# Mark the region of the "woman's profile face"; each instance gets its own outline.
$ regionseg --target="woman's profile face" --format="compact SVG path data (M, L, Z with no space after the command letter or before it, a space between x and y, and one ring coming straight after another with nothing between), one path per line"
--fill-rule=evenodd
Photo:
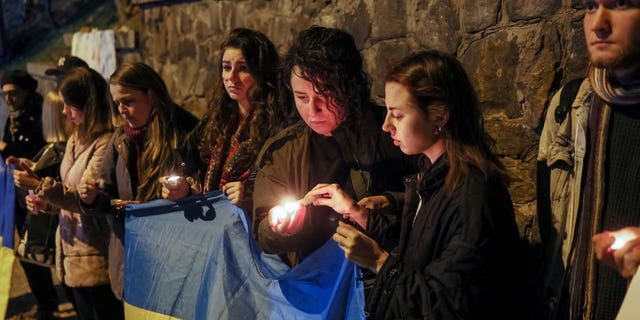
M436 122L430 119L428 115L417 106L407 87L397 82L387 82L385 86L385 101L387 112L382 128L386 132L390 133L392 139L395 145L399 147L404 154L413 155L422 153L426 154L427 150L441 139L435 133L437 126Z
M328 136L332 136L332 131L336 129L343 120L342 108L331 104L329 98L319 93L315 88L311 82L302 78L297 74L301 71L295 66L291 74L291 85L297 110L304 122L315 132L321 135Z
M140 128L145 126L149 122L153 108L152 100L150 95L150 91L145 91L116 84L110 84L110 92L120 114L131 128Z
M84 120L84 111L80 107L69 104L61 93L59 93L62 100L63 106L62 113L66 118L69 121L78 127Z
M254 77L249 71L248 65L240 49L236 48L226 48L224 51L222 61L222 70L221 75L225 89L231 98L231 99L242 102L248 100L247 95L248 90L254 85L255 81Z

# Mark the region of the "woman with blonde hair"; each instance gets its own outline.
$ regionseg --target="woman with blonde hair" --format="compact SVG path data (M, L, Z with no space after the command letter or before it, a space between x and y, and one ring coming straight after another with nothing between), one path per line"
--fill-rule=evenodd
M171 98L161 77L149 66L140 62L121 64L109 79L110 92L116 107L124 123L117 128L112 138L107 144L103 162L92 169L92 175L83 180L79 187L83 210L87 215L107 216L111 230L111 236L109 244L109 271L112 288L118 299L122 299L124 286L124 216L111 205L116 202L118 208L127 203L143 202L162 198L162 184L158 182L163 177L174 175L184 177L195 175L185 164L192 162L185 159L191 152L183 149L189 133L197 124L197 118L178 106ZM187 186L187 192L201 192L198 182L192 179L182 178Z

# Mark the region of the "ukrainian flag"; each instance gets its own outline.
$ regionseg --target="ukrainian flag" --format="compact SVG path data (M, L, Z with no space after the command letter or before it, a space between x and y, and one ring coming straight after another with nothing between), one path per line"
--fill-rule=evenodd
M4 159L0 158L0 203L3 203L0 206L0 319L4 319L9 298L10 288L14 258L14 221L15 187L13 177L13 167L5 164Z
M276 256L261 253L251 236L250 223L242 210L232 204L219 191L176 203L164 200L128 206L125 227L125 311L127 319L351 319L364 319L364 297L359 268L344 258L344 254L332 239L296 267L291 269Z

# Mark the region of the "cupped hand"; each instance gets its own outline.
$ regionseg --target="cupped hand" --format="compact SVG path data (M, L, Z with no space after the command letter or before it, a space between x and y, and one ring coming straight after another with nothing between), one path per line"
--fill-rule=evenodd
M625 278L629 278L634 275L640 263L640 228L636 227L627 227L614 231L607 231L594 235L592 239L597 259L609 266L617 270L620 275Z
M22 187L30 189L35 189L40 185L40 180L36 174L31 170L27 166L26 170L21 170L15 169L13 177L14 178L14 182L17 187Z
M162 185L162 198L174 201L182 199L189 196L190 190L190 186L186 181L185 177L181 176L164 176L157 179Z
M388 257L388 253L381 248L376 241L372 239L354 227L346 223L340 221L335 233L332 238L337 242L339 246L345 253L345 257L349 260L364 268L368 269L374 272L379 272Z
M306 218L307 207L299 203L301 202L290 202L285 204L274 206L269 212L267 219L272 230L279 235L288 236L295 234L301 231L304 225L305 218Z
M35 194L31 194L31 193L25 197L26 207L27 205L27 210L37 215L46 210L47 206L47 203L37 195Z
M100 183L93 178L87 178L82 180L77 186L76 189L81 201L86 204L89 205L93 204L96 200L101 188Z

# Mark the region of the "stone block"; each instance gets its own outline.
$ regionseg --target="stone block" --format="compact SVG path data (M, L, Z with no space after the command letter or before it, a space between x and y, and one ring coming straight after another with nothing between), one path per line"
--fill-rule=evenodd
M561 5L561 1L555 0L539 0L535 1L527 0L510 0L508 1L504 1L505 9L510 21L528 20L530 19L547 17L551 15L559 9Z
M415 3L413 7L407 7L407 15L409 31L414 39L423 47L440 50L448 53L455 54L462 38L459 34L459 26L456 12L450 0L443 0L441 1L432 1L424 6L419 3Z
M373 8L373 15L375 22L371 26L371 34L372 40L380 40L396 38L404 36L407 32L407 27L406 20L402 18L407 16L407 1L374 1Z
M460 18L461 30L464 32L475 32L480 31L488 27L496 25L498 21L499 9L501 2L500 0L462 0L461 9L459 10L460 14Z

